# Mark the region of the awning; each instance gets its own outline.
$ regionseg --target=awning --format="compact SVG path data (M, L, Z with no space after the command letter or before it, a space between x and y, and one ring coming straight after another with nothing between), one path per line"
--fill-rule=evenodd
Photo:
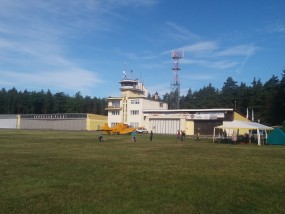
M246 129L251 130L251 129L255 130L259 129L260 130L273 130L273 128L259 123L247 121L243 121L236 120L232 121L226 121L222 123L224 124L216 127L214 128L227 129Z

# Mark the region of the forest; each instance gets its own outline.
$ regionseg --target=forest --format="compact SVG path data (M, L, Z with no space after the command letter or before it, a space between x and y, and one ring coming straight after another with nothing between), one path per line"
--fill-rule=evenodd
M105 108L107 104L107 99L87 96L83 97L79 91L74 96L70 96L64 92L60 92L53 94L48 90L47 92L42 90L39 92L29 92L26 90L22 92L18 91L14 88L7 90L3 88L0 92L0 114L41 114L64 113L91 113L95 114L106 115Z
M277 125L281 125L285 123L285 69L281 75L281 79L273 75L269 80L264 83L259 79L254 78L249 86L242 82L239 85L232 77L228 77L225 81L221 89L217 89L210 84L196 91L189 89L187 94L180 97L180 109L223 108L232 108L246 116L247 108L250 113L250 120L254 111L254 120L272 126ZM26 90L22 92L14 88L7 90L3 87L0 92L0 114L39 114L62 113L90 113L106 115L105 107L107 107L107 98L100 98L87 96L83 97L79 91L73 97L63 92L52 94L49 90L46 92L42 90L39 92L34 91L30 92ZM165 102L169 101L170 94L166 93L161 100ZM153 96L148 95L149 98Z

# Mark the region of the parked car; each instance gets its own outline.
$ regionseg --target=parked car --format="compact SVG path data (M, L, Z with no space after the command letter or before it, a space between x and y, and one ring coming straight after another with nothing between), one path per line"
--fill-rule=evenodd
M145 128L139 128L135 130L137 131L137 133L143 134L148 133L147 129Z

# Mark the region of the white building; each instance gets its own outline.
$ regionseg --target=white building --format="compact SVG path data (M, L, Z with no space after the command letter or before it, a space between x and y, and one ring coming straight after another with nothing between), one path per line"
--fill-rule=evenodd
M168 104L160 101L159 101L157 96L153 99L147 99L147 91L144 85L137 79L131 79L126 77L126 74L123 79L118 83L122 84L120 88L122 97L108 97L108 105L106 109L108 112L108 126L113 127L119 123L127 124L131 127L145 127L146 123L145 124L144 110L168 110Z
M224 121L232 121L236 119L241 120L249 120L242 115L231 108L211 109L176 109L168 110L168 104L158 100L158 96L153 100L147 98L147 91L143 84L136 79L130 79L125 76L119 83L121 84L121 97L108 97L108 106L106 109L108 112L108 126L113 127L119 123L127 124L131 127L145 127L148 131L152 130L154 133L167 134L176 134L179 129L185 131L186 135L195 135L198 133L205 135L211 135L214 127L222 125Z

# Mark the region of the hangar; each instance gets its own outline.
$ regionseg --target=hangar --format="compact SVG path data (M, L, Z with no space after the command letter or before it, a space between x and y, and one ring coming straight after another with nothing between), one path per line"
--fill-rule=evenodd
M86 131L99 130L107 121L107 116L99 115L95 114L79 113L66 113L62 114L31 114L9 115L0 115L0 128L15 129L27 129L56 130L79 130Z
M229 108L219 109L188 109L166 110L145 110L144 113L145 122L145 126L148 130L152 130L156 133L165 134L176 134L178 130L184 130L186 135L194 135L198 132L203 135L212 135L213 128L219 125L223 125L223 121L231 121L235 119L244 120L249 120L233 109Z

